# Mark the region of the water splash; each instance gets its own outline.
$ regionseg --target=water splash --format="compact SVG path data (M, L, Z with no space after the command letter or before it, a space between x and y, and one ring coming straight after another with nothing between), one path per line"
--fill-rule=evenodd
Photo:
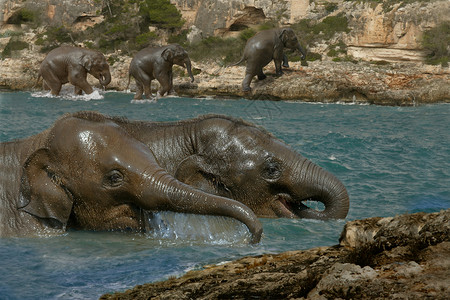
M61 90L59 95L57 96L52 95L50 91L40 91L31 93L31 96L35 98L52 98L65 100L80 101L87 101L104 99L103 92L103 91L96 88L95 87L93 93L89 94L75 95L74 92L73 86L65 85L67 86L63 86Z
M177 213L165 211L159 212L147 212L148 220L148 236L155 239L175 242L184 241L195 244L204 243L215 245L225 245L242 243L246 244L251 240L251 235L244 224L234 219L227 217Z

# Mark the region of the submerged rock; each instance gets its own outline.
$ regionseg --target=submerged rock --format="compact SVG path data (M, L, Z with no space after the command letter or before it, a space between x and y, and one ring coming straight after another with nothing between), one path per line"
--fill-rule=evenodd
M339 298L350 299L447 299L450 292L448 281L450 277L450 209L436 213L419 213L388 218L373 218L348 222L343 230L339 245L312 249L304 251L292 251L279 254L270 254L253 257L246 257L226 264L206 266L202 269L188 272L182 277L138 286L125 292L104 295L99 299L281 299L334 299Z

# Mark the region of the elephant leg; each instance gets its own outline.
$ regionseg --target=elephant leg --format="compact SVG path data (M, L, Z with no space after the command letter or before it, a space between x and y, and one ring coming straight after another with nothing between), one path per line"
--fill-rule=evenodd
M48 90L46 91L50 90L51 90L51 89L45 81L44 79L43 82L42 86L43 90Z
M284 54L283 55L283 60L282 67L289 68L289 65L287 56Z
M143 86L144 90L144 94L147 99L152 99L151 84L151 80L147 83L149 84L145 83Z
M258 72L257 76L259 80L263 80L267 78L267 76L263 73L263 69L261 68Z
M252 90L251 89L250 85L252 80L254 76L254 74L246 72L244 79L242 83L242 87L244 92L248 92Z
M169 86L168 95L176 95L176 93L173 86L173 74L174 73L170 72L169 77Z
M160 87L158 92L161 97L165 95L168 91L170 91L171 86L170 83L170 74L166 73L168 74L161 74L157 79L160 84Z
M80 84L75 85L75 87L80 89L84 91L87 94L91 94L93 91L93 89L86 80L83 80L85 81Z
M79 87L75 86L74 89L74 94L77 95L82 95L82 91Z
M69 73L68 79L71 84L75 86L76 90L79 89L83 90L86 94L90 94L94 91L90 84L86 81L87 74L84 74L80 73L76 68L75 70L71 70Z
M136 93L134 97L134 100L142 100L143 90L143 84L141 83L142 82L136 81Z
M274 60L276 70L276 74L277 76L281 76L283 74L281 66L282 62L281 60Z
M44 80L43 81L43 85L44 89L49 90L51 90L51 94L55 96L59 95L60 92L62 87L62 83L57 76L50 72L47 72L44 78L44 74L43 76Z

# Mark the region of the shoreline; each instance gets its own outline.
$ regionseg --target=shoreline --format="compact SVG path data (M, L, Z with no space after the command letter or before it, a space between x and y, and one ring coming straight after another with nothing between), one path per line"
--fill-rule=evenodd
M102 295L100 299L245 299L253 298L268 299L275 297L285 299L386 299L392 297L402 299L423 299L429 297L436 299L446 299L450 290L448 283L450 260L450 208L436 213L419 213L399 215L385 218L377 217L347 222L341 234L338 245L272 254L245 257L229 262L213 265L207 265L199 270L190 271L179 277L157 282L140 285L125 291Z
M391 63L384 65L378 65L367 62L343 62L321 61L308 62L308 66L302 66L300 62L290 62L290 68L283 69L284 75L275 77L275 69L272 62L264 70L267 76L265 80L252 79L252 93L244 93L241 89L241 84L245 71L245 66L222 67L215 63L201 63L192 61L192 68L194 73L195 81L191 84L184 68L173 66L174 78L174 87L178 96L195 98L238 99L307 102L367 104L395 106L416 106L424 104L445 103L450 103L450 69L446 67L427 65L419 63ZM0 90L25 91L40 90L41 83L35 86L39 66L45 55L28 51L22 51L20 58L9 58L0 60ZM106 90L125 91L128 80L128 68L131 57L121 56L119 60L110 66L112 79ZM88 81L94 86L99 87L98 80L88 75ZM154 79L152 86L155 93L159 84ZM129 90L134 91L135 87L134 80L131 80Z

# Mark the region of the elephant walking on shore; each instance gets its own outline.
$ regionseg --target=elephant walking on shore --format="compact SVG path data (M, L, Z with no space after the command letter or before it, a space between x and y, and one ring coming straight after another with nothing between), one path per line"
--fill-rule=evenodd
M160 85L157 97L161 97L166 94L174 94L173 83L173 77L172 66L175 64L186 68L186 69L193 83L194 79L191 68L191 62L187 52L178 44L174 44L161 47L148 47L141 50L133 57L129 67L129 77L127 87L129 86L131 77L135 78L137 90L134 99L138 100L142 99L143 93L147 99L152 99L151 86L152 79L157 79Z
M250 85L254 76L257 75L259 80L263 80L267 77L263 72L263 68L273 60L274 61L277 75L282 75L282 66L288 66L287 57L283 54L283 49L286 48L297 50L302 54L301 59L306 59L306 53L300 45L298 40L293 30L289 28L278 28L261 31L247 41L241 60L232 65L237 65L245 61L246 61L246 67L245 76L242 85L243 91L247 92L251 91Z
M51 94L55 96L59 95L62 85L66 83L70 83L76 87L74 91L76 95L81 95L83 91L87 94L91 94L94 90L87 81L87 75L88 73L97 78L102 86L107 86L111 81L111 75L109 66L103 54L97 51L78 47L68 46L61 46L49 52L41 64L38 76L43 78L43 86L44 90L51 90Z
M144 231L148 223L142 210L154 211L161 210L189 213L225 216L237 219L247 225L252 236L252 242L259 242L262 232L262 227L253 211L243 204L232 199L208 193L181 182L163 168L154 156L153 150L136 138L122 118L111 118L92 111L63 115L52 127L38 134L22 140L0 143L0 237L11 236L35 236L60 233L67 229Z

